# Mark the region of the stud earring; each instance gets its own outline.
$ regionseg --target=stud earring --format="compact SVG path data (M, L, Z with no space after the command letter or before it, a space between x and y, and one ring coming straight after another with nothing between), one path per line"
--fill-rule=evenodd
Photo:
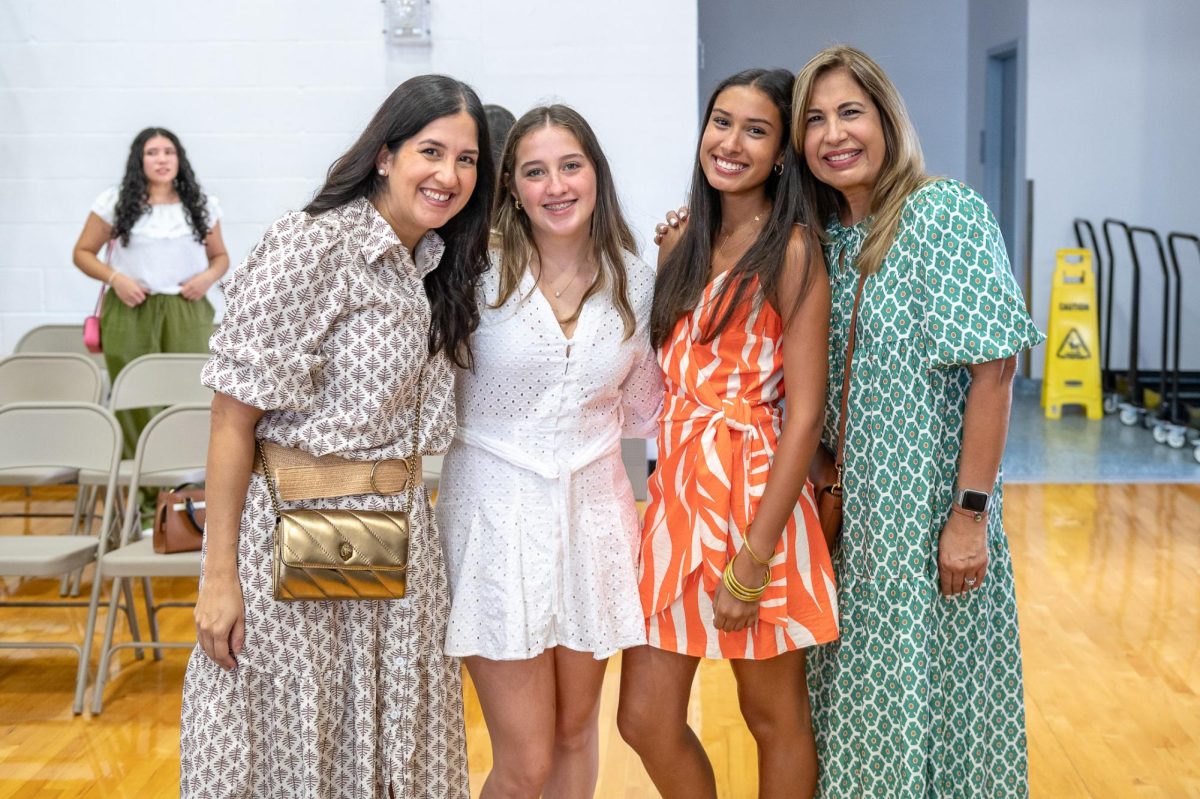
M384 169L380 168L377 171L379 176L386 176L386 173Z
M522 205L519 199L515 198L514 199L514 206L517 211L521 210L523 206Z

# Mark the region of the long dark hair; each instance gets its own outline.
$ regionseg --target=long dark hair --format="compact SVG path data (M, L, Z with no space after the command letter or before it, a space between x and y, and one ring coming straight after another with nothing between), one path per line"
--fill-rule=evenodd
M476 124L479 150L475 190L462 210L437 230L447 247L439 265L423 279L432 314L428 343L430 355L442 351L458 366L470 369L472 362L469 340L480 320L475 294L479 279L488 266L489 213L495 182L495 171L488 134L488 126L481 101L469 85L445 75L421 75L404 81L387 97L353 146L330 166L325 183L303 211L315 216L360 198L373 198L386 190L387 179L377 173L376 160L381 147L386 146L394 155L402 144L435 120L466 110Z
M207 216L207 199L196 179L184 148L176 134L164 128L150 127L138 133L131 144L115 210L112 236L119 239L127 247L133 226L143 215L151 210L149 201L148 182L145 174L143 157L146 143L154 137L164 137L171 141L177 153L178 169L173 186L183 205L197 241L203 243L210 229Z
M777 106L781 122L782 172L771 171L764 186L766 195L772 202L771 215L757 237L730 272L714 301L720 310L701 340L710 343L724 328L753 289L755 278L764 298L775 298L794 225L802 222L809 242L800 293L793 308L778 309L788 323L812 284L813 252L820 249L801 190L796 152L790 145L791 105L793 74L785 69L748 69L723 80L712 92L701 124L701 142L718 96L729 87L748 86L759 90ZM651 319L651 339L656 348L666 344L678 320L695 308L708 284L714 240L722 224L720 193L709 184L701 166L700 141L698 145L689 196L690 220L677 246L667 256L657 275Z
M609 287L613 303L623 323L625 339L631 338L636 328L636 317L628 298L625 252L636 252L636 242L622 211L609 164L594 132L583 116L569 106L555 104L531 109L516 122L508 134L500 165L501 180L505 191L497 192L492 222L500 240L500 288L494 307L502 306L515 291L535 254L540 258L528 216L516 208L510 195L515 169L516 152L522 140L534 130L552 126L564 129L575 137L596 173L596 201L591 220L591 253L599 268L596 278L586 292L569 321L576 320L588 298Z

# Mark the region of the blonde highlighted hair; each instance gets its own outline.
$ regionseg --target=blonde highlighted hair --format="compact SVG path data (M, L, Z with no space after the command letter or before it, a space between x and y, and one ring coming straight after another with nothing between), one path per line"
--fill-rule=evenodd
M933 180L925 171L923 155L917 135L901 96L880 65L862 51L847 45L834 45L821 50L800 71L794 84L793 103L793 145L799 155L805 196L822 223L844 210L844 199L840 193L813 175L804 156L804 143L807 126L807 115L816 81L825 74L840 69L846 69L871 100L879 113L886 150L884 161L871 195L868 213L872 221L857 262L858 270L871 275L880 269L893 243L905 202L914 191Z
M534 130L550 127L561 127L575 137L596 173L596 200L591 223L592 256L599 268L596 277L568 322L576 321L587 299L605 289L610 289L613 303L623 323L625 340L636 331L636 317L628 298L625 252L636 252L636 240L622 213L608 162L591 127L578 112L565 105L555 104L531 109L515 122L508 135L499 167L500 187L494 196L492 248L499 250L499 293L492 307L500 307L512 296L535 256L539 256L527 215L514 204L513 178L517 150L522 140Z

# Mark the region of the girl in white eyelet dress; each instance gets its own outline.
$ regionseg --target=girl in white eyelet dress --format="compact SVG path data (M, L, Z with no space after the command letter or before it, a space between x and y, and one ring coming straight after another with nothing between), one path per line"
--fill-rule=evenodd
M499 308L486 307L497 297L499 278L495 265L484 277L481 295L482 321L473 339L475 371L459 370L456 387L459 427L444 463L436 512L448 556L453 601L445 653L456 656L480 655L496 660L525 659L559 645L605 658L624 648L645 643L645 626L637 591L636 566L640 522L619 448L621 437L646 437L656 432L662 395L660 371L646 338L644 325L652 297L653 273L643 261L627 253L625 266L639 330L632 339L622 340L621 318L606 296L596 294L585 303L572 338L565 337L549 305L527 271L517 291Z
M531 110L512 128L505 150L493 223L496 233L491 267L482 279L478 302L483 318L472 339L473 369L457 371L457 432L444 461L436 510L450 578L452 604L445 645L447 655L463 656L480 699L492 743L494 765L483 792L506 796L593 795L598 757L597 712L606 659L620 649L645 644L645 625L637 588L638 514L620 451L621 438L654 436L663 398L661 371L647 333L655 273L632 253L633 237L621 216L606 161L587 123L569 107L551 106Z

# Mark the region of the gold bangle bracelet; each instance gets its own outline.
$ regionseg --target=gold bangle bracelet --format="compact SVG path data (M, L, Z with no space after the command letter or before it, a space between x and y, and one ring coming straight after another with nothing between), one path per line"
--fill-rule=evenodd
M746 551L753 560L758 564L765 567L770 567L770 559L765 560L759 557L753 550L750 545L748 533L743 539L743 543L741 549Z
M722 576L722 583L726 591L733 597L739 601L750 603L756 602L758 598L752 594L745 593L740 590L735 582L731 582L728 570Z
M762 585L756 588L750 588L742 584L735 575L733 569L732 559L727 565L722 576L722 582L728 592L738 600L751 603L759 601L770 584L770 570L764 567L764 581Z

